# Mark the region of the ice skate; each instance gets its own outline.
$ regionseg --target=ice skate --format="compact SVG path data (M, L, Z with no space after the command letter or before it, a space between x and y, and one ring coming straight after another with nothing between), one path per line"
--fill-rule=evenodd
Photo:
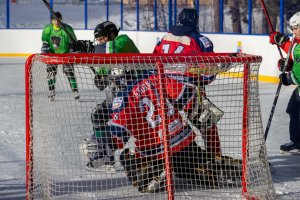
M79 100L80 98L80 96L78 92L76 90L74 93L74 98L75 100Z
M107 155L105 144L99 142L97 139L94 138L90 139L84 139L84 143L80 145L80 151L86 161L87 161L86 168L88 171L101 172L113 173L116 172L114 165L113 157Z
M49 91L49 93L48 97L50 101L54 101L55 99L55 91L53 90L51 91Z
M291 154L300 154L300 144L297 144L293 142L289 142L289 143L284 144L280 146L280 150L282 154L286 154L290 153Z

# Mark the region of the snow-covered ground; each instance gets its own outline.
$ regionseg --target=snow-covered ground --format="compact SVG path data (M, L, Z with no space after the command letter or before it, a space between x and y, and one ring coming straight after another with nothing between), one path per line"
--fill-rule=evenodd
M25 134L24 81L24 66L25 58L0 58L0 138L0 199L9 199L16 200L25 198ZM267 142L268 157L272 167L272 175L278 199L288 200L293 199L300 199L300 155L282 155L279 151L279 146L284 143L289 141L288 128L289 120L285 110L289 98L294 86L282 88L269 134ZM264 126L266 126L277 85L272 84L260 83L260 94L263 122Z

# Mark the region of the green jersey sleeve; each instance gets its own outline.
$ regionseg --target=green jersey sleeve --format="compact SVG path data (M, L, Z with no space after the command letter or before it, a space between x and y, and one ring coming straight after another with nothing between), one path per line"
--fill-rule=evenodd
M127 35L123 34L115 38L114 40L107 43L106 44L106 48L104 47L106 49L106 53L140 53L138 49L134 43ZM104 66L105 67L100 67L100 68L96 70L97 74L105 75L109 74L109 70Z
M127 35L123 34L117 37L112 41L108 42L108 53L140 53L138 49L134 43Z

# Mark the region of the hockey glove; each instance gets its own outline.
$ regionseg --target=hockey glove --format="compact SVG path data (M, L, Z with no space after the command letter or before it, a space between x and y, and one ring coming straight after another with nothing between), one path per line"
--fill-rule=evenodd
M109 79L107 75L103 75L97 74L99 75L95 75L94 79L94 83L96 87L100 90L104 90L109 84Z
M41 49L41 53L50 53L50 47L48 43L47 42L43 42Z
M93 53L94 51L94 47L91 41L87 40L79 40L75 43L71 43L69 47L70 48L70 52L73 53Z
M280 32L274 32L270 34L269 37L269 42L272 44L276 44L280 46L284 44L285 42L289 41L289 37L287 35L279 33Z
M278 61L278 69L282 72L283 72L286 59L284 58L280 58ZM291 71L293 66L293 60L291 59L289 59L286 67L285 70L287 72Z
M279 78L281 81L283 85L288 86L292 84L292 82L291 84L289 80L288 79L288 74L286 73L281 73L279 76Z

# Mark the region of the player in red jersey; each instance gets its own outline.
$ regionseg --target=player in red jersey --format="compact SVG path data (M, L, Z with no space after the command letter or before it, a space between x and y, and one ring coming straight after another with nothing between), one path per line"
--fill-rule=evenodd
M153 53L196 53L213 52L213 44L211 40L205 36L204 36L199 33L198 26L199 22L198 21L199 17L196 9L188 8L184 8L180 13L178 19L178 25L172 27L170 32L168 32L156 46ZM221 154L221 146L217 127L214 123L210 127L202 131L203 138L206 143L206 150L212 153ZM200 92L203 98L207 99L205 93L204 86L210 83L215 79L215 75L205 74L200 74L199 78L193 79L188 80L193 84L198 85L200 79L201 83ZM173 75L174 79L176 77Z

